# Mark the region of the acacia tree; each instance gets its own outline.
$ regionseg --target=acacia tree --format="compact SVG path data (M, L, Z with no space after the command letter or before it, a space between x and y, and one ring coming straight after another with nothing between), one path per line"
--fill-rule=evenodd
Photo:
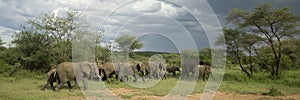
M299 20L297 16L290 12L291 11L287 8L277 9L272 8L270 4L264 4L257 7L252 11L246 11L237 9L233 9L230 14L226 19L230 22L242 29L245 32L247 32L255 34L261 37L262 37L262 45L270 47L272 52L273 57L271 58L274 60L274 64L265 64L271 67L271 76L274 77L279 77L281 58L283 53L282 42L282 41L291 37L295 35L299 34L299 30L295 28L299 26Z
M237 29L223 28L223 30L226 42L225 42L227 46L227 51L229 55L234 57L230 59L230 60L238 64L242 71L243 72L250 78L253 76L253 58L252 58L254 50L256 49L256 44L259 43L260 38L254 34L249 34L247 33ZM221 42L221 40L219 40L223 37L220 37L216 43L217 44ZM248 66L249 63L249 68L247 68ZM248 62L247 60L248 58Z
M136 39L136 37L131 35L127 33L121 33L121 35L116 38L115 41L117 44L118 42L119 48L122 51L124 59L126 60L124 61L128 61L128 56L129 52L130 52L136 49L139 49L143 47L143 45L140 41Z
M295 68L300 68L300 44L299 46L300 42L300 39L298 38L292 38L294 39L290 39L282 41L283 43L282 42L283 46L283 53L288 56L290 57L288 58L290 58L292 62L292 66L290 67Z

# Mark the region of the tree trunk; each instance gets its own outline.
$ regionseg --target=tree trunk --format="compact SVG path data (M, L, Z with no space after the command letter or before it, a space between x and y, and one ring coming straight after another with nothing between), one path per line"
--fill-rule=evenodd
M251 50L250 52L250 56L249 60L250 66L249 65L250 69L250 78L252 78L253 74L253 70L252 59Z
M247 78L251 78L251 76L249 72L243 67L240 56L239 55L239 50L237 46L236 49L236 54L235 54L238 60L239 65L241 69L244 73L247 73L245 74L249 77Z

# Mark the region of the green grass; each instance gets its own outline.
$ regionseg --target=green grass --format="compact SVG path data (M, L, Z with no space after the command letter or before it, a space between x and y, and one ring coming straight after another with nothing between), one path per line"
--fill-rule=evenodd
M0 99L6 100L25 99L31 99L29 100L36 99L44 99L57 98L61 98L69 96L73 96L82 95L80 92L80 91L69 92L69 89L64 89L68 87L63 87L65 88L58 92L51 91L53 90L48 89L44 91L41 90L41 86L45 84L43 83L46 82L41 80L27 79L16 80L13 78L2 78L4 77L0 78L0 82L1 86L0 91Z
M282 72L282 77L278 80L272 80L268 78L269 73L255 73L252 79L248 79L240 70L226 70L223 80L219 89L219 91L225 91L238 93L245 94L258 94L273 95L277 93L284 95L291 95L300 93L300 70L286 71ZM47 80L40 77L46 77L39 75L27 74L33 76L33 78L27 78L29 77L21 78L21 75L23 71L19 71L16 75L18 77L9 77L4 75L0 75L0 85L1 83L0 91L0 99L6 100L17 99L54 99L67 98L71 96L79 96L88 95L92 96L97 95L97 97L105 97L105 95L99 95L96 93L82 93L79 89L75 89L75 91L69 91L66 83L63 88L60 92L55 92L49 87L44 91L40 90ZM123 88L132 90L133 92L119 95L119 98L124 99L129 99L137 95L143 96L147 95L156 96L164 96L170 93L178 82L178 78L171 77L166 80L161 80L151 81L148 79L146 79L146 83L142 82L142 80L138 80L138 83L128 82L131 84L127 84L123 82L117 82L113 79L112 82L105 83L101 82L89 82L89 88L94 90L110 88L109 89ZM198 80L192 93L202 93L207 83L201 80ZM141 88L135 87L142 85L149 85L149 88ZM150 85L157 81L160 81L153 86ZM184 91L183 89L178 92ZM188 85L184 87L189 87Z
M278 90L279 91L283 92L284 95L288 95L299 94L300 92L300 85L299 87L300 79L300 75L299 77L300 72L299 70L291 71L286 71L282 73L281 79L277 80L272 80L268 78L269 74L270 73L254 73L254 75L252 79L247 78L246 75L239 70L226 70L221 86L218 90L224 91L228 91L240 93L245 94L265 94L269 92L272 87Z

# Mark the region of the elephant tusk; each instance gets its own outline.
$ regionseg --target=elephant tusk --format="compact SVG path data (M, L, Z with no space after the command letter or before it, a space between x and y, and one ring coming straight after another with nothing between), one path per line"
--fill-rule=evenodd
M101 79L101 76L99 75L96 76L100 79Z

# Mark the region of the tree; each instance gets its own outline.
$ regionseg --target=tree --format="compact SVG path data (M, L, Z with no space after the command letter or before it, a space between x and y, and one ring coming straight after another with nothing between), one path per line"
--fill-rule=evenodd
M299 36L299 32L300 31L295 28L299 26L299 20L297 16L291 13L289 9L288 8L276 9L272 8L270 4L264 4L257 7L251 12L237 9L233 9L230 14L226 19L230 22L242 29L245 32L250 32L259 36L262 37L263 45L268 46L270 47L273 55L272 59L274 59L274 63L276 64L267 64L272 67L271 68L271 76L274 77L279 77L281 58L283 53L282 42L282 41L298 34Z
M5 41L4 43L0 37L0 51L2 51L6 49L3 45L5 44Z
M20 60L18 60L22 67L27 69L34 70L42 70L46 71L52 66L63 62L72 60L72 40L75 35L82 33L78 30L81 26L76 22L77 18L77 12L67 11L65 15L57 16L53 13L49 13L43 14L33 20L29 20L27 24L23 25L22 26L21 32L16 32L13 36L13 43L15 43L17 51L20 53Z
M247 32L242 32L242 31L237 29L223 28L223 30L226 42L225 43L227 46L227 51L229 55L229 56L233 56L233 59L230 59L231 61L236 62L244 73L250 78L251 78L253 74L252 61L252 53L251 55L253 45L258 41L255 41L257 38L252 35L245 33ZM242 60L245 59L246 59L247 55L246 57L245 51L246 53L248 50L250 65L249 69L248 71L245 65L246 65L246 61ZM252 36L252 38L248 38L248 36ZM217 44L220 42L218 41L215 43ZM219 39L220 40L221 36Z
M11 42L16 44L17 53L18 52L22 53L20 54L18 59L20 59L18 63L20 63L24 69L25 68L31 70L36 70L45 68L49 67L51 61L48 59L52 57L51 56L50 49L53 42L53 39L49 36L45 34L40 34L33 30L32 29L24 28L21 32L17 33L15 33L14 40L15 41Z
M122 52L124 57L125 57L125 61L129 60L128 59L128 56L129 52L133 51L133 50L142 48L143 46L143 44L138 40L136 40L136 37L131 35L127 33L121 33L121 35L116 38L115 41L115 42L119 44L119 48Z
M111 52L108 48L99 46L96 47L96 53L97 51L96 55L96 59L98 59L95 61L100 60L104 62L108 62L112 60L110 58L111 56ZM99 63L101 62L96 62Z
M291 39L290 39L282 41L283 47L283 53L288 56L291 60L292 62L292 66L290 67L295 68L300 68L300 44L299 46L300 42L300 39L298 38L293 38Z
M47 34L52 37L55 38L56 41L72 41L72 39L76 32L75 31L81 27L78 23L76 23L78 12L74 11L65 11L64 14L66 15L63 15L59 16L54 13L46 13L41 15L37 18L33 20L29 20L28 23L29 23L28 27L29 26L35 30L39 31L39 33Z
M211 52L211 48L203 48L203 49L199 51L199 57L201 61L202 61L207 65L211 65L211 61L212 57Z

